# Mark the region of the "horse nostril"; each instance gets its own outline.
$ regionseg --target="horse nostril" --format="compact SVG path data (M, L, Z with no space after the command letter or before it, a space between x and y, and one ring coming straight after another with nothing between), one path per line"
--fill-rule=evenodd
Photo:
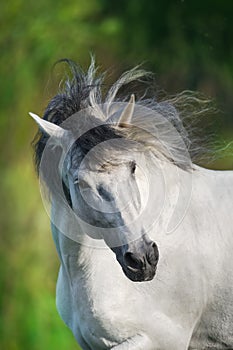
M124 256L124 260L126 264L126 266L131 268L139 270L140 269L142 269L143 265L143 261L139 258L136 257L133 253L129 252L126 252Z
M155 249L157 247L155 242L152 242L151 245L151 247Z
M147 260L150 265L156 265L159 259L159 253L158 248L155 242L152 242L151 244L151 248L146 255Z

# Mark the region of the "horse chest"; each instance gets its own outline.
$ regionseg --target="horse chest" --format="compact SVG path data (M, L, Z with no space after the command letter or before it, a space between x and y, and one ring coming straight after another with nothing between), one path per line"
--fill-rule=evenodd
M132 292L132 285L122 273L117 263L112 259L112 255L110 252L111 259L108 265L103 256L96 262L91 258L85 266L79 265L80 262L76 256L67 256L64 271L64 276L60 282L58 280L58 291L64 283L64 280L68 278L69 282L64 292L67 296L61 300L66 301L65 309L70 310L72 317L71 323L64 321L72 328L74 333L81 334L84 339L96 349L99 348L111 347L119 343L132 336L142 326L135 321L143 318L143 311L140 307L140 300L137 292Z

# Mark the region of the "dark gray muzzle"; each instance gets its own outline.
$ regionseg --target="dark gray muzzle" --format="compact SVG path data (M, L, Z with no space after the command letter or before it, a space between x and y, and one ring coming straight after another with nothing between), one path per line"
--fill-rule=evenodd
M148 281L152 280L155 275L158 262L159 258L159 251L156 243L147 239L133 242L123 247L118 247L114 249L117 258L126 276L131 280L136 282L143 281Z

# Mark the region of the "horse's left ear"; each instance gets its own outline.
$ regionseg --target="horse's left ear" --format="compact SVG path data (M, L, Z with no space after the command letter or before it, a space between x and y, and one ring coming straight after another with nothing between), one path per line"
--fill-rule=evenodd
M130 124L132 117L135 105L135 99L134 94L132 94L129 102L125 108L124 109L118 121L117 126L123 126L129 124Z
M70 132L55 124L51 122L45 120L36 115L36 114L29 112L29 114L36 122L43 131L51 137L54 142L55 145L59 145L63 147L63 149L65 145L67 140L70 140L72 136Z

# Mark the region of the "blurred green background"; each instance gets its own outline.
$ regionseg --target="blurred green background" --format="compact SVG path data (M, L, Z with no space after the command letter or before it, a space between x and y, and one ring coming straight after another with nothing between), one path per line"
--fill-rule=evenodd
M51 67L58 59L66 57L77 61L85 68L90 64L90 52L95 54L97 62L103 70L114 71L113 76L144 61L144 68L154 71L158 85L169 93L179 92L185 89L197 90L214 99L220 110L217 123L216 140L221 143L233 141L233 104L232 100L233 80L233 1L229 0L88 0L55 0L10 0L0 3L0 46L1 50L0 61L1 78L0 85L1 108L0 113L0 143L1 147L0 166L1 175L0 180L1 209L0 214L1 231L0 244L0 349L6 350L56 350L79 349L71 333L61 321L55 307L55 286L58 268L58 260L51 237L48 218L41 203L38 182L33 168L31 142L36 131L36 126L28 116L29 110L41 115L49 100L56 92L62 73L59 69L52 73ZM211 164L211 168L233 169L233 157L227 155Z

